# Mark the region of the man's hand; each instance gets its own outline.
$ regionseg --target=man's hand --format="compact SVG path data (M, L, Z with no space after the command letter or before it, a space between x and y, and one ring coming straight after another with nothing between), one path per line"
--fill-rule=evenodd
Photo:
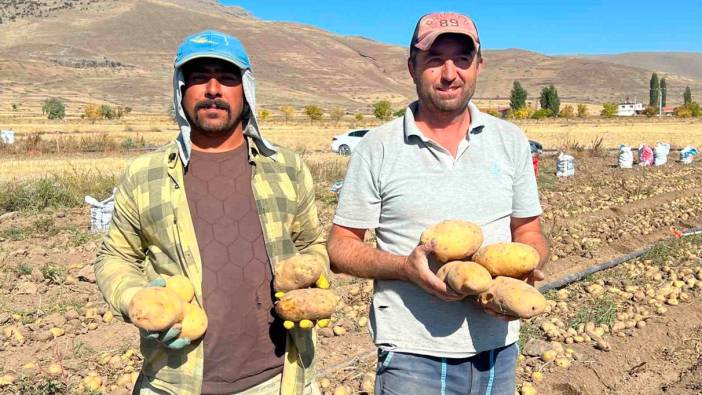
M428 293L445 301L457 301L463 299L464 297L451 290L445 282L438 278L434 272L429 268L428 255L435 249L435 244L433 240L431 242L417 246L406 259L403 266L401 267L403 279L410 282L414 283Z
M529 285L534 286L536 281L542 281L545 279L545 275L541 269L537 268L536 267L529 275L525 280Z
M167 330L156 332L150 332L140 328L139 329L140 336L145 339L159 342L165 347L169 349L178 350L190 344L192 340L184 338L179 338L181 330L181 324L176 324Z
M161 343L164 347L175 350L181 349L191 343L191 339L179 338L182 329L181 324L178 323L163 331L148 331L139 327L139 333L142 338L147 339ZM166 287L166 279L159 277L149 283L148 287Z

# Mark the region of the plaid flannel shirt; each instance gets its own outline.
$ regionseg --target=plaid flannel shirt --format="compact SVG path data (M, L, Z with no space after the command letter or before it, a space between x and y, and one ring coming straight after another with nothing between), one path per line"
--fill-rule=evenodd
M115 208L110 228L99 250L95 266L98 286L111 308L128 322L128 305L133 295L156 276L181 274L189 277L194 286L196 303L202 306L202 266L193 225L183 185L184 169L176 143L172 143L159 150L136 158L128 167L118 186L115 198ZM257 148L257 141L246 135L249 148L249 159L253 166L252 187L273 272L277 263L297 253L313 255L329 265L315 203L313 180L307 167L296 153L279 147L272 154L264 155ZM174 394L199 394L201 390L204 358L202 342L198 341L179 351L168 350L152 341L141 339L141 351L144 357L142 376L155 388ZM313 331L296 328L288 333L281 389L281 394L302 394L304 387L313 380L314 352L315 344Z

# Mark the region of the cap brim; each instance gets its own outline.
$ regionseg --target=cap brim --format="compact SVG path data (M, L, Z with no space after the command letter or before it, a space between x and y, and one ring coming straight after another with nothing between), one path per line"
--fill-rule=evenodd
M479 42L476 37L468 33L464 30L458 29L446 29L444 30L431 32L428 34L421 40L414 44L414 48L415 47L423 51L429 50L433 44L437 37L443 34L460 34L469 37L473 42L476 48L479 46Z
M235 60L230 57L224 56L216 53L208 52L203 53L198 53L192 54L182 59L175 64L175 68L180 68L185 64L191 61L196 59L207 58L217 59L225 61L231 63L239 68L243 70L249 67Z

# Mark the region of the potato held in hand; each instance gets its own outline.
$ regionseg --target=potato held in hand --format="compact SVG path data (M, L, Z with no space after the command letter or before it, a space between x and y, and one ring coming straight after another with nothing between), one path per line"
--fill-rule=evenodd
M456 292L463 295L476 295L488 290L492 282L492 278L489 272L482 266L474 262L456 261L451 261L442 266L437 273L437 277L444 281Z
M308 289L293 290L287 293L276 303L275 308L276 312L283 320L297 322L304 320L317 320L330 318L335 311L338 301L338 297L331 291L327 289L312 288Z
M434 239L435 245L434 254L439 261L444 262L463 259L471 255L479 248L482 243L484 238L480 227L477 225L468 221L456 220L446 220L427 228L421 235L420 240L422 244L427 244Z
M148 287L140 290L136 293L130 302L128 309L129 317L133 324L140 328L149 331L162 331L181 321L183 317L184 309L184 302L178 294L166 288L156 287Z
M180 275L176 275L165 278L166 288L171 290L177 294L187 303L188 303L193 299L194 295L194 289L190 281L186 276Z
M191 303L185 303L184 310L183 319L181 323L182 326L179 338L186 338L192 340L200 338L206 331L208 324L208 319L203 309Z
M527 244L512 242L514 243L501 243L493 244L480 248L474 255L472 260L485 267L493 277L502 276L510 277L520 279L525 279L538 265L540 258L537 250Z
M546 298L535 288L523 281L508 277L498 277L493 280L491 287L485 292L481 293L478 297L478 302L484 308L499 314L527 319L543 313L547 306Z
M307 288L318 282L324 271L324 264L314 257L309 255L297 255L282 261L275 266L274 287L275 291L280 291L285 292L297 289Z

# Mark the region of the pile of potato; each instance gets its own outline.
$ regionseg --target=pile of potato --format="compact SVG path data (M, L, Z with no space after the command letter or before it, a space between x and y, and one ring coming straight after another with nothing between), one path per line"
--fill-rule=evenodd
M702 237L694 236L663 245L663 250L652 257L642 257L601 272L585 281L574 283L549 295L545 314L534 319L530 324L539 328L543 334L543 338L533 337L526 342L518 371L519 377L528 380L521 385L521 394L536 394L536 384L543 379L543 375L555 367L568 367L568 363L556 363L557 358L569 357L557 349L569 350L571 344L578 343L590 345L602 351L610 351L615 338L619 337L634 336L637 332L645 330L655 318L667 313L669 308L685 302L693 302L702 296ZM550 360L550 355L541 355L550 349L557 350L556 360ZM580 321L579 317L588 317L587 321ZM576 362L578 356L572 355Z
M485 239L479 226L471 222L459 220L447 220L429 227L422 233L420 240L422 244L434 243L433 253L441 266L437 272L437 276L448 284L450 288L459 294L472 297L485 309L497 314L522 318L530 318L543 313L547 305L546 300L540 292L524 281L539 263L539 254L533 247L520 243L498 243L481 247Z

